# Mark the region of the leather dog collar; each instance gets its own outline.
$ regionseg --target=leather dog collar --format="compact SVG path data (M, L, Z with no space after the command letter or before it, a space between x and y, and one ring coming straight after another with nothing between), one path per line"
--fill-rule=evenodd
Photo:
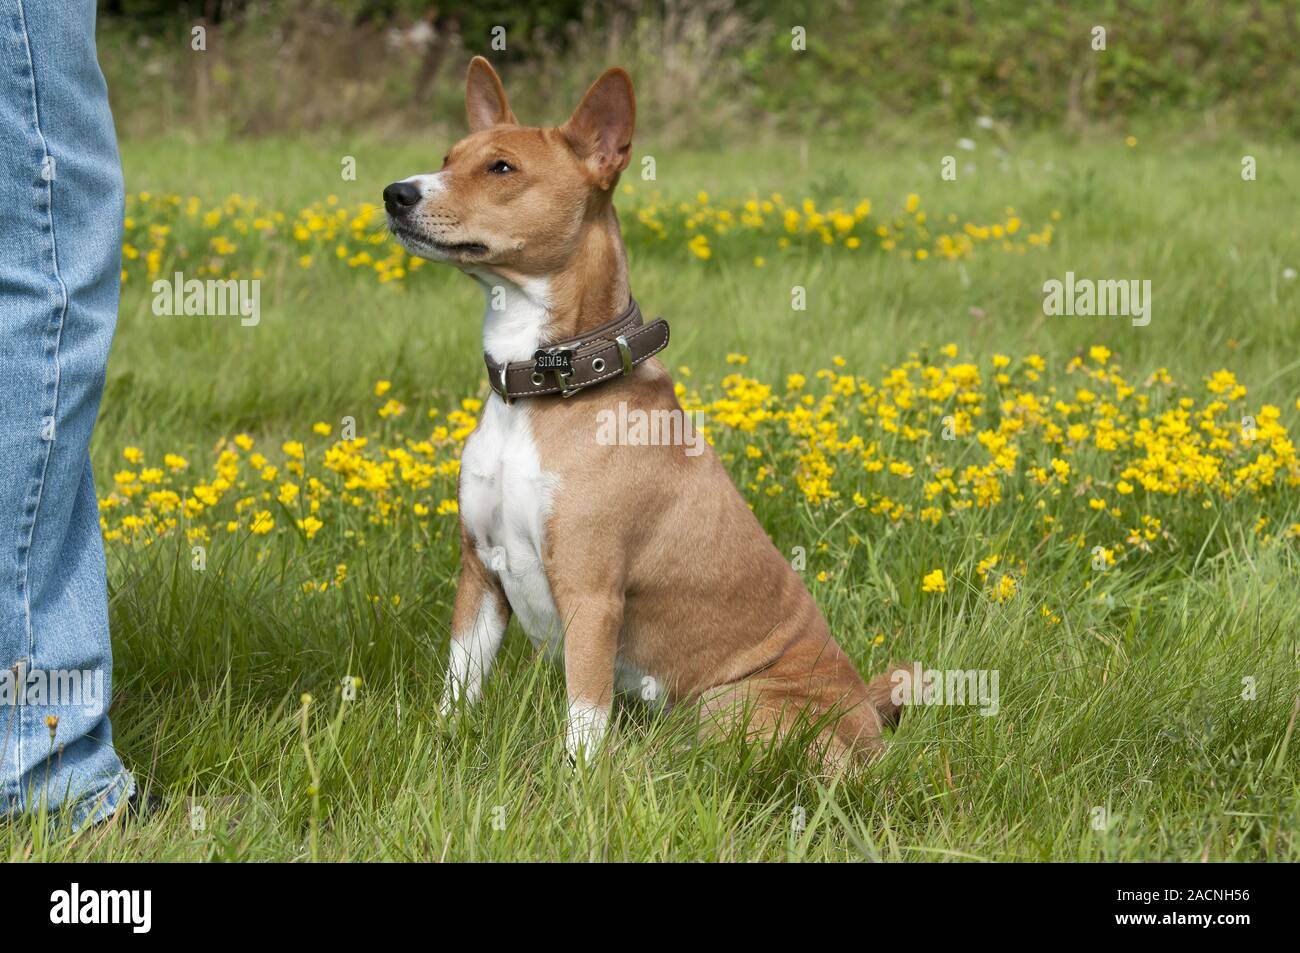
M661 317L646 326L636 301L630 298L628 307L614 319L577 337L549 344L537 351L532 360L499 363L484 354L491 388L509 404L517 398L542 396L557 393L565 397L613 378L631 373L633 368L665 348L669 340L669 325Z

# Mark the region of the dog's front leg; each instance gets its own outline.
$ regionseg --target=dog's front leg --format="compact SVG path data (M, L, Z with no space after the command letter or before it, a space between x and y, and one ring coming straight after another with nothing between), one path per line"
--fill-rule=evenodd
M604 737L612 708L616 658L623 615L623 597L621 592L583 591L565 591L561 588L556 594L557 608L566 622L564 638L564 656L568 703L566 746L569 756L575 762L592 756Z
M448 673L441 706L444 716L460 702L472 703L480 696L483 681L502 642L510 616L510 606L498 579L482 562L468 533L462 531L461 556L461 570L454 604Z

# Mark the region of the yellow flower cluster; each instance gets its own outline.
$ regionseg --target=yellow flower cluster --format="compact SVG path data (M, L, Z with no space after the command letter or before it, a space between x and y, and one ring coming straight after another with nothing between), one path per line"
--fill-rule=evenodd
M318 438L309 444L292 439L281 443L274 461L256 448L254 437L244 433L220 440L210 475L190 476L189 462L175 453L164 456L164 468L148 467L141 449L127 446L121 455L131 467L113 474L113 490L98 500L105 541L148 544L179 531L191 542L208 542L218 533L263 536L282 532L295 533L310 543L329 523L351 538L367 525L388 527L399 514L408 513L426 527L429 519L457 513L454 491L461 447L476 424L481 401L468 397L440 423L437 409L427 412L436 424L419 438L396 439L391 446L373 448L370 437L344 434L332 441L334 427L322 421L310 427ZM380 418L393 417L391 399L375 412Z
M1300 460L1278 406L1248 404L1248 389L1227 369L1184 388L1164 368L1131 382L1107 347L1095 346L1052 373L1040 355L964 360L952 344L911 356L871 378L850 373L840 357L812 375L793 373L776 386L733 370L717 384L690 387L691 370L679 367L677 393L685 409L705 414L707 434L752 505L826 514L826 523L843 524L851 547L866 533L911 525L931 534L950 524L970 527L996 511L1032 520L1047 538L1087 551L1103 570L1159 546L1176 547L1176 534L1201 512L1248 501L1255 534L1270 539L1267 507L1277 500L1280 514L1300 483ZM460 453L483 405L469 397L450 410L409 408L380 380L370 435L340 432L326 421L303 426L312 435L263 450L245 433L218 441L207 470L199 473L181 453L123 449L123 465L98 503L107 542L147 546L178 533L195 544L236 533L251 540L297 539L306 547L325 537L340 545L363 544L367 532L413 530L417 546L454 528ZM982 556L965 577L998 604L1014 599L1027 568L1023 560L999 548ZM941 567L923 572L922 592L945 594L951 583ZM341 585L347 574L341 566L335 579L311 583L313 591ZM743 368L745 355L732 354L727 363ZM1300 537L1300 524L1281 534Z
M408 254L388 235L382 206L365 202L349 208L332 195L292 214L268 207L256 199L234 194L211 205L196 197L143 191L127 195L122 276L124 281L166 279L176 270L197 278L261 278L280 261L297 268L342 267L374 276L380 283L402 282L426 263ZM758 268L767 264L767 255L795 248L824 246L842 250L874 250L918 260L967 258L979 247L993 247L1021 255L1030 247L1050 245L1059 211L1038 231L1031 231L1011 207L999 221L981 224L947 214L939 225L922 209L917 194L909 195L892 215L878 216L867 198L851 206L835 203L821 209L811 197L789 205L779 192L766 197L716 201L701 191L693 201L665 202L656 193L624 214L626 241L633 247L682 249L695 258L708 261L719 248L750 257ZM636 193L629 183L623 191Z
M325 262L373 274L381 283L402 280L426 263L409 255L388 235L382 206L364 203L349 209L332 195L291 215L272 209L255 199L233 194L218 203L206 206L199 197L141 192L127 195L123 250L123 280L169 278L176 269L190 277L234 279L263 277L275 256L288 256L297 267L309 269Z
M931 528L1006 506L1034 513L1044 535L1086 550L1107 570L1127 555L1151 551L1154 544L1175 545L1171 530L1189 522L1195 509L1212 510L1240 499L1284 501L1300 483L1300 461L1278 405L1249 406L1246 388L1224 369L1197 385L1181 389L1163 367L1136 384L1127 379L1108 348L1097 346L1067 362L1064 375L1048 375L1046 360L1032 353L1018 360L996 354L984 365L962 360L951 343L932 353L917 353L873 379L846 373L840 357L814 375L790 374L781 389L736 372L699 392L679 383L677 392L686 409L702 411L714 425L709 433L752 501L792 494L806 506L848 512L851 546L864 523L852 510L879 519L878 528L911 524ZM995 603L1013 599L1027 568L993 553L976 565L974 576ZM942 568L924 572L920 591L937 594L948 591ZM1258 518L1254 531L1267 540L1268 517ZM743 454L731 449L736 436L745 444ZM1285 534L1300 536L1299 524Z
M706 261L713 257L715 248L738 247L753 255L754 266L764 268L768 259L758 252L776 252L798 247L826 246L850 250L872 249L917 260L933 258L952 260L970 257L980 245L1020 254L1033 247L1050 245L1060 213L1054 210L1041 231L1031 231L1012 207L1006 209L1002 220L985 224L965 220L952 213L934 220L923 208L918 194L910 193L891 215L873 215L873 203L867 198L852 205L836 202L821 208L812 197L791 204L779 193L745 199L716 201L703 191L692 201L665 201L657 192L648 196L626 221L625 232L630 245L684 244L692 255ZM636 195L635 187L627 183L622 190L629 195Z
M1139 384L1129 383L1107 348L1098 346L1068 362L1064 371L1078 383L1047 381L1045 359L1032 354L1018 361L994 354L987 369L958 358L957 346L949 344L931 356L916 353L875 380L846 373L842 357L815 374L821 385L814 394L804 374L789 375L782 395L770 385L735 372L722 379L720 395L696 392L679 383L679 395L687 409L703 411L720 425L749 434L754 446L786 444L780 455L793 464L784 470L806 501L818 505L850 495L857 505L896 521L919 519L933 524L964 509L993 507L1011 494L1086 495L1089 508L1119 515L1136 499L1176 496L1226 500L1278 486L1300 486L1300 463L1278 406L1266 404L1252 410L1245 402L1247 391L1228 370L1218 371L1200 388L1208 400L1181 390L1163 367ZM759 452L764 461L745 474L752 488L774 495L783 491L782 468Z

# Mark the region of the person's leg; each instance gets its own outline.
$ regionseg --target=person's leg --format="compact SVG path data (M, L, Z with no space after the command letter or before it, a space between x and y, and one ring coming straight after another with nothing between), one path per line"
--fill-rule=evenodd
M0 686L0 812L66 807L76 825L109 815L135 787L113 749L107 712L111 671L104 555L88 447L99 404L118 302L123 204L122 176L104 82L95 57L95 0L0 0L0 241L0 662L11 696Z

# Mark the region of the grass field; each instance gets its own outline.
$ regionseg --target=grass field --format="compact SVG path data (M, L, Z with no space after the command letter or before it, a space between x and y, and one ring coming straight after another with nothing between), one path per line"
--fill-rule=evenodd
M153 315L143 261L131 262L93 455L105 509L115 660L114 734L124 759L168 804L157 819L66 834L32 819L0 826L0 855L38 859L505 860L1300 860L1296 634L1300 618L1300 475L1291 446L1300 387L1300 229L1293 212L1300 162L1281 148L1233 141L1022 141L1002 160L983 139L974 152L896 134L857 150L810 151L797 144L656 155L657 181L620 196L638 300L674 326L666 363L711 419L715 445L782 551L805 554L803 574L841 642L868 675L895 659L1000 673L1000 711L936 705L909 709L886 757L861 776L831 779L809 772L796 744L764 754L735 741L694 743L689 711L660 716L620 703L612 747L577 775L563 756L563 679L513 627L482 704L454 722L438 717L457 557L453 461L485 389L480 360L481 295L465 277L428 267L382 283L372 267L270 240L179 221L163 244L169 257L191 235L226 234L262 276L261 321ZM331 194L348 209L375 199L387 181L435 166L447 143L168 141L126 143L127 189L217 206L231 192L293 216ZM672 222L776 191L802 216L789 249L761 229L715 237L706 261L680 235L632 240L630 222L656 189ZM1151 279L1153 319L1043 316L1042 283L1065 276ZM1051 240L1019 250L980 238L967 256L916 258L915 192L930 232L1018 220L1021 237L1051 224ZM802 199L822 209L871 203L858 248L818 240ZM370 443L337 448L345 416ZM961 158L957 182L939 179L940 156ZM875 222L897 234L894 253L882 252ZM1258 181L1241 180L1241 155L1258 159ZM190 803L206 808L206 830L191 830ZM343 155L357 157L356 181L339 179ZM212 494L213 474L225 466L230 490ZM792 287L806 288L807 310L791 309ZM346 677L360 678L352 701L339 688Z

